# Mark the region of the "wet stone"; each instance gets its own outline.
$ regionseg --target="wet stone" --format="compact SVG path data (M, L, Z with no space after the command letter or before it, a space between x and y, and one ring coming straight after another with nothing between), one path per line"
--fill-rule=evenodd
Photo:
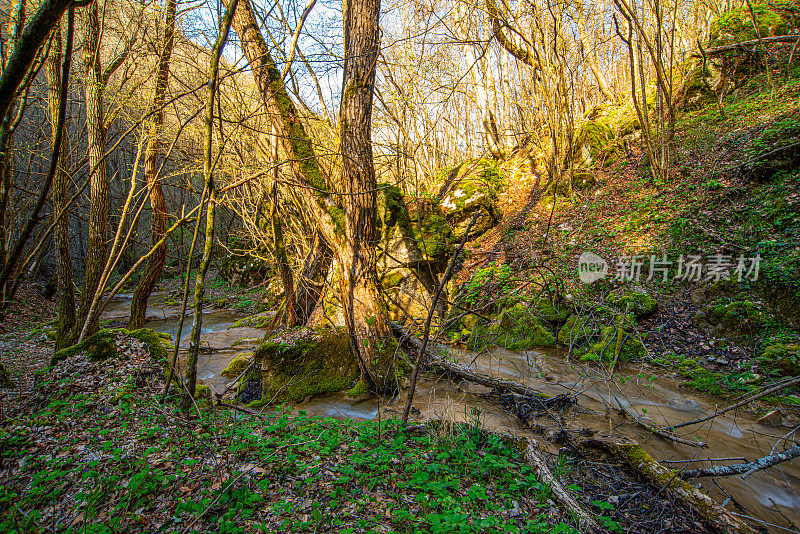
M668 406L673 409L678 411L697 412L702 411L703 407L696 401L692 399L682 399L674 397L668 400Z

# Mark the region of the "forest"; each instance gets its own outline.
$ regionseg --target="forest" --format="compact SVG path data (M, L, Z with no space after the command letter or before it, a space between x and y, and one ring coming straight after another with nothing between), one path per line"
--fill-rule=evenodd
M0 2L0 531L12 533L243 532L800 533L800 49L800 2L793 0L37 0Z

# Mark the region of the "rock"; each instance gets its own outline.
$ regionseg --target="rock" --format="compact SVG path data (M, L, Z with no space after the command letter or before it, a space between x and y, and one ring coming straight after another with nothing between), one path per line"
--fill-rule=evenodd
M634 314L638 320L648 317L657 311L658 307L658 303L655 299L644 293L628 289L624 289L620 292L611 293L606 297L606 302L611 305L622 311L626 311Z
M800 375L800 344L790 344L776 343L765 348L757 360L759 370L769 375L786 376L796 376Z
M781 425L783 421L783 417L782 413L778 410L773 410L760 417L757 421L758 423L769 426L777 426Z
M724 304L705 306L695 317L696 322L712 327L715 336L737 339L755 334L762 330L769 318L769 314L759 305L749 301L737 301Z
M703 407L696 401L692 399L682 399L674 397L668 400L668 406L673 409L678 411L697 412L702 411Z
M718 365L725 366L729 364L730 363L727 359L723 357L719 357L716 361Z
M512 350L528 349L537 347L552 346L556 345L556 338L540 321L533 310L524 302L520 302L511 308L504 310L492 325L478 325L473 331L473 335L470 341L470 347L479 347L487 343L491 343L504 348Z

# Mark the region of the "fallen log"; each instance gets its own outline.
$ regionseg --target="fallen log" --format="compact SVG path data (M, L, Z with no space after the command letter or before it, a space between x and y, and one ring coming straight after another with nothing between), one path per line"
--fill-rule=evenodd
M512 392L531 398L545 398L546 395L520 383L507 379L490 377L479 373L467 367L449 360L439 354L446 353L446 349L432 342L426 347L424 364L439 367L472 382L489 387ZM654 426L646 424L630 410L620 405L621 410L627 414L636 425L663 439L696 447L706 447L703 442L686 440ZM400 342L409 344L418 352L422 346L422 342L395 323L391 323L394 334Z
M789 35L768 37L740 42L716 47L708 48L702 51L699 50L692 52L691 57L702 57L703 51L707 55L714 55L729 51L746 49L746 47L761 44L768 44L786 42L794 42L800 39L800 35L795 34Z
M439 367L472 382L488 387L509 391L528 397L545 397L545 395L527 386L511 380L491 377L479 373L467 367L437 355L447 350L431 341L425 351L424 364ZM401 343L406 343L412 346L418 352L422 346L422 342L414 336L409 334L401 327L395 323L392 323L392 330Z
M783 452L769 455L754 461L731 465L696 469L681 471L680 476L684 479L692 479L702 477L718 477L731 476L741 474L748 475L756 471L765 469L783 462L789 461L800 456L800 447L794 447Z
M644 421L628 407L622 405L618 399L618 403L621 411L629 417L639 427L652 433L660 438L694 447L707 448L707 444L701 441L689 441L659 428L654 424L649 424Z
M781 382L757 394L749 396L745 399L728 407L719 410L710 415L699 418L671 426L666 430L670 431L687 426L701 423L709 420L735 409L750 403L763 397L795 385L800 384L800 376L792 379Z
M601 533L606 532L598 524L590 513L579 503L572 496L556 478L552 473L543 457L538 454L537 450L538 446L535 440L528 438L526 440L525 459L536 473L539 480L549 486L551 490L551 496L556 503L563 509L569 513L574 514L578 521L580 532Z
M756 531L697 488L689 484L680 477L679 473L664 466L655 460L637 443L604 439L593 438L583 442L582 446L602 450L623 462L645 479L657 487L662 488L672 497L697 512L709 528L720 534L755 534Z

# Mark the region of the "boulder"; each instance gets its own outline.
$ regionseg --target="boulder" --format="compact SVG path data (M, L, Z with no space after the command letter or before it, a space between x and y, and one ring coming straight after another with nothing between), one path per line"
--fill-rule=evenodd
M736 301L706 306L698 312L695 318L698 323L711 327L716 336L736 339L756 334L764 328L769 318L769 314L761 305L748 301Z
M262 401L274 403L285 402L298 402L310 396L324 393L348 390L358 381L360 374L358 363L352 355L347 332L340 328L321 328L314 330L306 331L305 336L290 342L268 341L259 346L255 353L255 360L260 369L262 385Z
M655 299L644 293L628 289L622 289L624 290L611 293L606 297L606 302L612 306L623 312L633 313L637 319L642 319L650 316L656 312L658 308L658 303Z
M800 376L800 344L789 344L777 343L768 346L763 350L757 361L759 370L766 375L781 376Z

